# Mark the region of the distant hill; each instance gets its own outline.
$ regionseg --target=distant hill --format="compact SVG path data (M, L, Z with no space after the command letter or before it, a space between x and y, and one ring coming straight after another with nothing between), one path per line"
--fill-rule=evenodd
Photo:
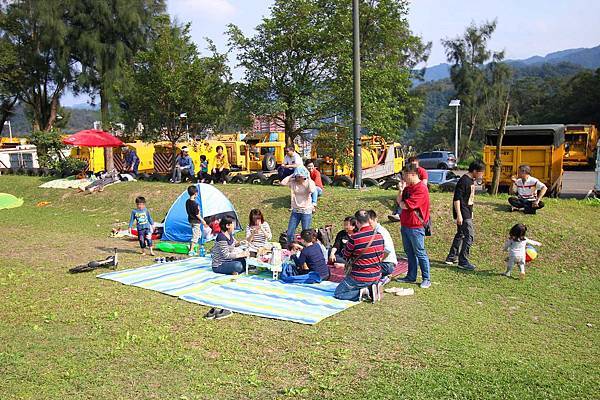
M600 68L600 45L592 48L585 48L569 49L550 53L545 56L534 56L521 60L506 60L507 63L511 65L517 70L521 68L525 68L535 66L540 66L544 64L564 64L566 63L585 68L593 69ZM443 63L426 68L424 76L424 82L430 82L448 78L450 75L450 64ZM419 81L414 83L418 85Z

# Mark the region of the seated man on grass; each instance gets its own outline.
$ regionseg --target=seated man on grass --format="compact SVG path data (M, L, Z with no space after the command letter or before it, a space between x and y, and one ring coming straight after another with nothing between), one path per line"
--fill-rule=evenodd
M283 179L293 174L296 168L300 167L304 167L301 156L296 152L294 146L287 146L285 150L286 150L286 154L284 158L283 163L278 169L278 174L280 179Z
M518 177L512 177L513 185L512 191L517 193L517 197L510 197L508 200L511 206L511 211L516 211L523 210L525 214L536 214L536 211L544 207L544 203L541 201L547 191L547 186L536 178L530 175L531 173L531 167L528 165L520 165L518 172Z
M192 159L189 155L187 146L182 146L180 155L176 158L172 176L169 182L175 183L179 183L188 179L192 180L194 177L194 164Z

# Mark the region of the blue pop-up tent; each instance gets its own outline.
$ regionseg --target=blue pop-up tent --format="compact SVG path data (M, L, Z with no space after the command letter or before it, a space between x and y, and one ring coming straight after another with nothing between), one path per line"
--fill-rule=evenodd
M198 195L196 199L200 209L200 214L205 220L209 217L218 218L228 215L234 218L236 222L236 231L241 228L237 214L232 204L226 196L219 190L215 187L209 184L200 183L196 185L198 191ZM185 205L189 197L186 189L175 201L169 210L165 218L164 225L164 231L161 240L181 242L187 242L191 241L192 233L187 214Z

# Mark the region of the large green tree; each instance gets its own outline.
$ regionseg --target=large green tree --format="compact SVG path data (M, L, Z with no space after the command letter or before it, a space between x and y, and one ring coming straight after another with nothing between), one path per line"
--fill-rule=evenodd
M87 0L74 2L70 17L74 30L73 34L74 56L82 65L82 74L80 74L76 88L100 97L100 107L103 125L107 126L109 121L109 104L113 98L113 88L115 81L121 78L123 67L130 63L137 51L148 47L148 43L152 38L152 22L154 17L165 12L165 0Z
M129 129L137 129L138 125L144 126L139 136L150 141L166 139L174 144L188 132L188 126L197 133L213 128L219 123L222 112L222 98L231 92L229 85L230 74L223 55L215 54L201 58L190 36L190 24L182 26L171 22L168 16L161 16L156 19L157 36L149 49L138 53L130 67L126 69L119 91L122 95L122 103L125 110L124 116Z
M18 94L19 100L26 104L31 114L33 130L49 130L54 126L57 120L60 105L59 100L66 88L75 81L77 73L75 63L72 58L72 28L69 21L70 1L66 0L21 0L5 3L2 7L3 16L0 20L0 31L4 39L11 43L16 54L17 66L22 72L23 79L20 85L14 89Z
M352 21L351 2L343 0L276 0L270 15L262 21L253 37L245 37L237 27L230 25L229 30L231 47L238 51L238 59L245 72L245 87L241 94L250 110L256 114L268 114L283 124L288 142L305 129L319 127L334 118L342 125L350 125L352 110ZM410 32L406 18L408 2L403 0L360 1L361 23L361 49L363 108L364 125L369 131L390 137L399 135L400 130L412 118L419 101L409 94L411 68L427 58L428 46Z
M464 34L454 39L446 39L441 41L446 50L448 61L452 64L450 74L458 97L461 101L462 117L463 124L467 127L468 133L463 142L461 156L469 151L471 144L477 133L483 132L486 123L495 126L499 125L502 106L508 94L507 88L509 83L510 71L508 67L501 62L505 56L503 51L492 51L488 49L488 43L492 36L497 24L495 20L478 26L474 23L468 26ZM495 112L490 114L491 109Z

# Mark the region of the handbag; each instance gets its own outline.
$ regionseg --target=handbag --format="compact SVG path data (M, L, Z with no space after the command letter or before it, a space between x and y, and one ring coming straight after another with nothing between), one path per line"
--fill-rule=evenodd
M354 264L372 244L375 237L376 233L377 232L373 231L373 234L369 242L365 248L363 248L361 252L353 257L351 257L346 261L344 269L345 273L345 275L348 275L352 269L352 267Z
M421 223L423 227L425 232L425 236L432 236L431 218L426 221L425 222L421 213L420 208L419 210L418 208L414 210L417 217Z

